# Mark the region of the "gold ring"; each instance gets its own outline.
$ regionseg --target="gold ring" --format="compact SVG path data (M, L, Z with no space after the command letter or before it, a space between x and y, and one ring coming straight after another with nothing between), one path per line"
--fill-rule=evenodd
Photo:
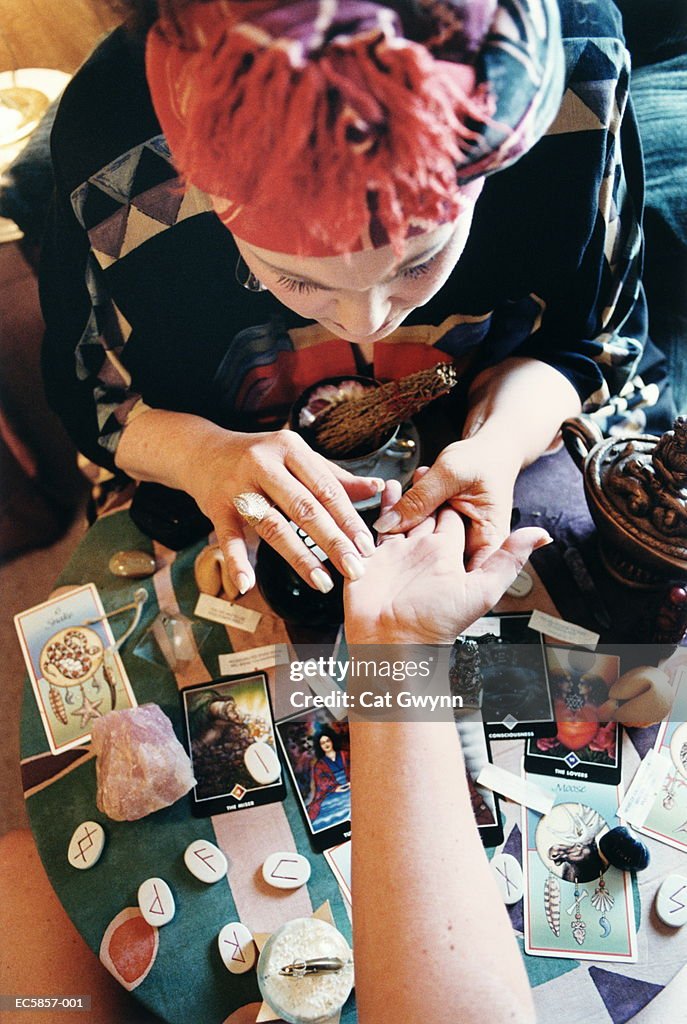
M274 506L270 504L264 496L257 492L244 492L237 495L233 498L233 503L238 513L250 526L254 527L262 521Z

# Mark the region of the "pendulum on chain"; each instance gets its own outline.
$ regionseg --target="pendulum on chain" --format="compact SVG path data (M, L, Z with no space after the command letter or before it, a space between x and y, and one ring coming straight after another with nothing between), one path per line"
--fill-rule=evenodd
M586 924L582 918L580 911L580 903L589 895L586 889L580 893L578 884L575 884L574 895L574 901L571 907L566 911L569 915L575 913L571 924L571 928L573 936L578 945L583 945L586 937Z

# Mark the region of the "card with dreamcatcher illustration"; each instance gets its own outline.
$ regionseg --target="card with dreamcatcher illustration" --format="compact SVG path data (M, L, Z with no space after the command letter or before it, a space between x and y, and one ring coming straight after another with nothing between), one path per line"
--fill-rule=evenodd
M670 719L662 723L659 729L654 749L666 766L666 770L662 774L660 787L640 820L635 822L638 831L680 850L687 852L687 666L678 670L675 681L676 693Z
M525 809L523 815L523 858L525 886L524 907L525 950L529 955L616 962L635 962L637 957L636 928L630 875L610 864L605 852L611 848L603 839L617 824L618 790L602 784L565 782L536 776L538 784L548 788L557 800L551 811L544 817Z
M136 592L131 601L106 615L95 584L87 584L18 614L14 620L31 683L51 751L55 754L89 742L91 722L110 711L136 706L136 700L118 652L119 647L138 622L147 594L143 588ZM107 619L120 613L129 613L133 617L125 631L116 642Z

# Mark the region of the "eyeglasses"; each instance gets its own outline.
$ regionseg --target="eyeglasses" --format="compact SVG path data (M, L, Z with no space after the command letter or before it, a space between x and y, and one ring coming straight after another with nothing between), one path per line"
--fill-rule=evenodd
M235 279L242 287L251 292L256 293L266 291L266 287L250 270L241 256L239 256L235 269Z

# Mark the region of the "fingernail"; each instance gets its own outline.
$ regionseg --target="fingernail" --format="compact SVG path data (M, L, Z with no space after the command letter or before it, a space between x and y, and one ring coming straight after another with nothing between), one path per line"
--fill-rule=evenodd
M310 574L310 578L314 586L321 592L326 594L332 590L334 586L334 584L330 576L322 569L318 567L313 570Z
M385 481L380 478L371 478L371 482L375 485L377 493L383 492L385 487Z
M356 533L354 540L358 549L363 556L368 557L374 554L375 548L374 542L371 536L365 532Z
M378 533L385 533L399 525L401 521L401 514L394 510L390 510L382 514L373 525Z
M236 584L241 595L244 595L250 589L252 584L249 576L244 572L239 572L236 579Z
M537 542L535 546L535 550L539 549L552 543L555 540L551 536L547 534L546 537Z
M352 553L346 553L342 558L342 565L347 576L353 581L360 579L364 573L364 566L358 557Z

